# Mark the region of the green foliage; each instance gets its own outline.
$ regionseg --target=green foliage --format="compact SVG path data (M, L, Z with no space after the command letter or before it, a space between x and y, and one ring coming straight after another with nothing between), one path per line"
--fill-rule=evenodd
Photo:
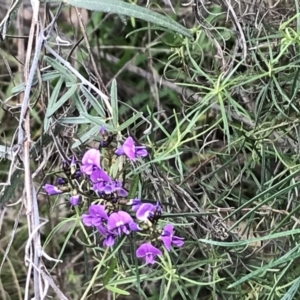
M169 222L177 225L179 235L185 237L185 247L164 253L164 257L151 267L143 265L134 255L137 247L134 235L120 241L112 248L103 248L98 236L82 225L80 211L87 209L88 203L72 210L64 197L48 198L40 188L40 214L50 222L42 229L42 247L49 255L64 262L46 260L46 266L69 299L96 299L109 295L114 299L229 299L287 300L299 298L299 210L299 176L300 172L299 155L299 108L300 18L298 1L283 1L271 3L282 13L264 9L264 5L246 14L242 13L244 2L239 6L226 7L228 1L218 1L211 7L201 8L196 0L193 7L184 8L173 1L177 20L185 20L186 28L173 20L169 9L157 5L154 0L147 9L138 1L47 0L51 2L66 4L61 20L56 21L57 31L50 31L51 41L61 32L73 41L72 49L46 43L62 60L55 56L45 47L32 85L31 118L32 132L37 132L31 152L31 168L33 172L44 162L44 172L33 179L38 188L46 182L53 182L59 176L61 160L75 156L80 159L85 149L98 146L99 127L104 125L109 134L117 135L118 140L130 134L152 151L147 161L136 161L124 176L128 184L130 198L137 197L163 203L166 212L162 215L161 224ZM12 231L13 245L2 268L1 299L21 299L26 272L23 261L25 245L26 220L22 220L19 230ZM15 86L11 88L10 78L3 63L1 124L10 124L1 131L1 145L13 143L17 125L14 121L19 112L19 103L15 100L24 90L27 84L14 75ZM5 186L1 193L0 208L17 200L22 194L23 177L21 168L16 168L11 175L11 185ZM70 22L69 15L70 6L91 10L84 21L84 26ZM7 32L10 19L4 19L0 27L4 40L0 47L7 56L10 37ZM5 233L11 230L16 213L14 207L5 207L11 214L4 215ZM127 165L124 161L114 160L110 172L117 175ZM7 234L0 237L2 259L10 243ZM8 173L10 161L1 162L3 174ZM13 72L17 71L15 60L9 60ZM45 10L56 13L56 7L51 5ZM11 19L16 10L14 5L8 15ZM131 18L127 25L125 16Z

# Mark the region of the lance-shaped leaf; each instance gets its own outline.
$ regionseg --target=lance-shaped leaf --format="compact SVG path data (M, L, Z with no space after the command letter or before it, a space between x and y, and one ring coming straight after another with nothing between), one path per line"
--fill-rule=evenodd
M95 11L99 11L109 13L115 13L119 15L124 15L135 18L144 20L176 32L192 39L192 33L186 28L170 18L166 17L147 8L117 0L54 0L47 0L44 2L50 2L63 3L82 8Z

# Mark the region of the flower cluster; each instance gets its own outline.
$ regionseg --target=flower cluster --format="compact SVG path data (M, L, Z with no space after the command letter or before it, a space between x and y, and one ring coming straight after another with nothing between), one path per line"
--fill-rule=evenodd
M112 156L116 155L118 156L125 155L129 160L134 161L139 158L147 157L148 152L145 146L137 146L132 137L128 137L121 146L117 148L107 149L110 154L110 159L105 160L105 156L100 152L103 148L107 148L114 139L106 133L105 129L101 128L100 132L106 139L100 142L100 149L90 149L86 151L80 161L76 161L74 157L69 161L63 161L63 170L66 176L58 178L57 182L57 186L48 184L43 187L49 195L70 194L69 200L71 205L83 207L86 202L93 202L88 206L88 211L81 216L83 224L87 227L92 227L102 238L104 247L109 247L113 246L118 238L125 235L134 234L143 238L136 251L136 257L145 259L145 263L154 264L156 256L161 256L162 252L159 248L162 244L168 252L172 246L181 247L184 243L182 238L174 235L174 226L170 224L166 224L163 228L160 227L158 221L162 213L162 206L158 203L148 203L136 198L127 200L128 193L121 180L112 178L103 167L109 165L108 161L113 161ZM148 241L144 241L146 235Z

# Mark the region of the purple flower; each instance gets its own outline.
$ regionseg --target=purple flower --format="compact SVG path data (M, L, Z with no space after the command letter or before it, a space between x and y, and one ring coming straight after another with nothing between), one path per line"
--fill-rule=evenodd
M141 200L137 198L133 199L130 199L128 203L127 204L127 205L131 205L132 207L130 208L134 211L137 211L142 204Z
M93 184L93 189L94 191L99 193L101 195L102 193L107 194L111 194L113 191L113 185L112 187L111 182L107 182L109 183L102 181L98 182Z
M58 178L57 180L57 184L60 185L64 185L66 182L67 181L63 178Z
M55 195L63 193L63 191L62 191L57 187L53 185L49 184L45 184L45 186L43 187L49 196L50 195Z
M149 203L142 203L137 210L136 215L137 218L141 221L146 221L153 218L154 217L156 213L161 213L161 206L158 204L154 205Z
M110 247L114 245L115 240L115 236L113 235L107 235L103 242L103 246L106 247Z
M100 234L104 237L103 244L104 247L108 247L113 246L115 241L116 236L117 235L107 230L103 225L98 225L97 228Z
M96 192L108 194L111 194L115 192L117 193L119 197L125 197L129 194L128 193L122 186L122 185L121 181L115 180L117 181L112 181L112 180L108 182L102 181L97 182L93 184L93 188Z
M74 175L74 179L75 177L76 179L80 177L82 175L81 171L77 170Z
M155 256L158 255L162 255L162 252L157 248L152 245L153 244L147 243L143 243L145 244L140 245L138 249L136 251L136 256L139 258L144 258L146 263L149 264L154 264L155 262Z
M101 194L103 193L107 194L111 194L114 190L114 186L112 181L108 174L106 174L102 169L98 169L98 168L94 170L91 175L90 178L93 183L93 190Z
M83 214L82 217L82 221L85 226L94 226L96 227L101 226L104 221L108 219L108 216L105 210L105 206L103 205L95 204L97 205L91 205L89 208L89 214Z
M93 183L102 182L110 182L111 180L111 179L107 173L100 168L96 168L95 171L94 169L90 175L90 178Z
M129 234L130 232L129 228L134 226L131 224L134 223L134 222L131 216L126 212L122 211L117 211L119 212L115 212L110 215L107 222L107 229L112 232L116 233L117 235L121 235L122 233Z
M137 157L144 157L148 155L148 153L145 146L135 146L135 144L133 138L129 136L124 142L122 146L118 148L115 152L115 154L120 155L118 156L125 154L129 159L134 161L136 158Z
M118 196L122 197L126 197L128 194L128 193L122 186L122 182L118 180L115 180L114 185L114 193L115 191L118 195Z
M100 128L100 133L101 135L105 135L106 133L106 129L104 125L103 124Z
M184 242L182 241L185 239L177 236L174 236L174 226L170 224L165 225L165 226L161 235L160 238L162 240L165 247L169 252L172 244L173 245L179 247L183 246Z
M81 172L87 174L87 175L91 175L91 174L95 168L101 169L100 164L100 151L96 149L89 149L84 155L82 159L82 161Z
M69 200L71 205L74 206L76 206L80 203L81 197L80 195L74 195L72 196L71 196Z

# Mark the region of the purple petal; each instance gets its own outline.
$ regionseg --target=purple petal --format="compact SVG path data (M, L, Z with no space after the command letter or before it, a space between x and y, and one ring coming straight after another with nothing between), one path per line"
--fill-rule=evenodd
M163 231L161 237L160 237L163 242L164 245L167 250L170 251L172 245L179 247L181 247L184 243L183 241L184 239L180 237L174 236L174 226L171 224L167 224L163 229Z
M144 203L142 204L141 204L136 213L136 217L140 220L142 221L146 221L149 217L153 216L154 213L156 209L155 206L149 203Z
M82 159L82 163L85 164L92 164L98 166L100 169L100 151L96 149L88 149L90 150L86 151Z
M155 256L158 255L162 255L162 253L160 250L149 243L145 243L141 245L140 246L136 251L136 256L139 258L145 258L146 263L153 264L155 261Z
M55 195L63 193L64 192L60 190L60 189L53 185L49 184L45 184L45 186L43 187L49 196L50 195Z
M118 148L115 152L116 155L120 156L124 154L124 151L122 146Z
M153 254L147 254L145 257L145 262L148 264L154 264L155 263L155 259Z
M103 205L98 204L94 204L89 207L89 214L86 214L82 215L82 221L85 226L93 226L97 227L102 225L103 221L108 219L108 216L105 210L105 206Z
M103 135L105 135L106 131L106 129L104 125L101 125L100 129L100 133Z
M97 229L101 235L106 236L108 232L104 226L102 225L104 224L99 224L101 225L97 226Z
M128 196L128 192L126 190L122 188L118 188L117 190L116 188L116 191L119 197L127 197Z
M134 199L130 199L128 203L126 204L133 206L130 208L134 211L137 211L141 205L142 203L140 199L136 198Z
M130 224L132 221L133 223L133 220L132 218L127 212L123 211L119 211L118 213L119 215L122 219L125 224Z
M107 223L107 229L111 231L120 227L124 225L132 223L133 221L131 217L128 213L123 211L119 211L119 212L112 213L109 217Z
M74 156L72 156L71 163L70 162L70 167L75 167L76 169L76 161Z
M148 154L148 152L144 146L137 146L136 149L136 156L142 157L146 157Z
M98 167L100 170L100 151L96 149L89 149L84 155L82 159L82 164L85 165L92 165Z
M168 251L170 251L172 242L172 238L169 236L161 236L161 240L162 240L165 247Z
M136 157L135 152L135 147L134 142L132 138L132 137L129 136L124 142L123 146L123 150L127 157L132 160L135 160Z
M164 226L163 231L163 235L168 235L166 234L171 235L172 235L174 231L174 226L172 224L168 224Z
M145 243L141 245L140 246L136 251L136 256L138 257L142 257L150 253L154 255L162 255L162 253L159 249L155 247L150 243Z
M83 214L81 218L84 225L87 226L93 226L93 222L92 224L94 217L90 216L92 215L87 214Z
M58 178L57 180L57 184L60 185L62 185L66 183L66 180L63 178Z
M74 175L75 178L79 178L82 174L82 172L78 170L77 170Z
M94 183L93 186L93 190L96 192L101 192L99 193L103 192L105 185L105 183L103 182L96 182L98 183Z
M94 204L96 205L92 205L89 207L89 211L90 215L97 218L108 219L108 216L105 210L105 206L104 205Z
M83 165L80 167L80 171L85 174L89 175L93 172L94 168L94 165L90 164L85 164L87 165Z
M129 223L129 227L131 231L138 231L142 229L138 226L138 224L134 222L130 222L132 223Z
M110 184L106 184L108 185L104 185L103 192L106 194L110 194L114 192L114 187Z
M104 240L103 243L104 248L105 247L108 247L113 246L115 241L115 237L112 235L107 236Z
M93 170L90 176L91 181L94 183L103 181L106 182L110 182L111 180L111 179L107 173L101 169L97 168L94 170Z
M109 216L107 224L108 231L109 229L110 231L115 229L116 228L120 226L119 224L123 225L124 224L120 218L118 214L118 212L114 212L116 213L113 213Z
M184 244L184 238L179 237L175 236L173 236L172 243L174 246L178 247L182 247Z
M80 203L81 197L80 195L73 195L75 196L71 196L69 200L72 206L76 206Z

